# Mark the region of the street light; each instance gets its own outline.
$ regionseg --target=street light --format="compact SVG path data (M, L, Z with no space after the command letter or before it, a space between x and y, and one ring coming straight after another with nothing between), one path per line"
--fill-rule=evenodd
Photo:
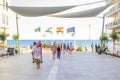
M18 48L20 51L20 42L19 35L19 31L18 20L19 18L17 14L16 15L16 25L18 38L17 42L18 44Z
M97 18L102 18L103 19L102 26L102 33L101 33L103 37L104 29L105 25L104 27L105 23L105 14L103 14L103 17L99 17Z
M104 32L104 31L105 19L105 13L102 18L103 18L102 29L102 37Z

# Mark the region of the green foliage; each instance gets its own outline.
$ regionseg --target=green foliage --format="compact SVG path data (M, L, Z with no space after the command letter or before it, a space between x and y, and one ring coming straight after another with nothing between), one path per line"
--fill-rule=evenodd
M113 42L117 39L118 39L118 37L116 33L114 32L116 31L112 31L110 35L109 33L110 38L114 41Z
M17 41L19 37L19 35L15 34L12 36L13 40Z
M42 48L46 48L46 44L47 45L45 42L42 47Z
M77 47L76 51L83 51L82 46L78 46L80 47Z
M9 35L10 34L6 34L2 33L4 34L0 34L0 40L4 42L7 38Z
M3 43L3 50L5 48L4 43L5 45L5 41L9 35L9 34L2 33L1 35L0 33L0 39Z
M104 32L100 37L100 42L104 44L108 42L109 39L108 38L106 34Z

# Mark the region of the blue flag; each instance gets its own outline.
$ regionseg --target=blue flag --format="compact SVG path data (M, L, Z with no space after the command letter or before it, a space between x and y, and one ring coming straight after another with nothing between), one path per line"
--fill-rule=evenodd
M72 32L74 33L75 31L75 27L71 27L67 29L67 33Z
M67 33L72 33L71 36L74 36L75 34L75 27L71 27L67 29Z

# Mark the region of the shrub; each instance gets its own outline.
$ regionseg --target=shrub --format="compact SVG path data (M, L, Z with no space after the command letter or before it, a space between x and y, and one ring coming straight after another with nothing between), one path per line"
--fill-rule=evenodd
M77 51L83 51L82 46L78 46L76 50Z

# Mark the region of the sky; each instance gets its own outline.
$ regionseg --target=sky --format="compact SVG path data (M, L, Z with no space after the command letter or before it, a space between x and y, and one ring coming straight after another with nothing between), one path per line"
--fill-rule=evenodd
M99 39L100 34L101 36L102 28L102 18L59 18L43 16L37 17L26 17L20 16L20 18L18 20L20 36L20 39L73 39L88 40L89 38L92 39ZM33 0L29 0L29 2L28 4L27 2L28 0L11 0L11 5L22 6L53 6L63 6L67 4L68 5L73 5L84 4L86 3L100 1L100 0L68 0L55 0L51 2L51 0ZM16 28L15 13L14 13L11 11L10 10L8 14L12 16L9 16L9 25L10 27L8 31L11 35L8 39L12 39L12 37L11 36L16 33ZM68 28L71 27L75 27L76 31L75 32L75 36L71 36L71 34L67 34L66 31L67 27ZM68 12L72 12L84 9L88 9L88 7L89 6L84 7L86 6L80 7L80 6L71 10L65 11ZM56 32L56 28L58 27L64 27L64 34L57 34ZM47 33L45 33L45 30L50 27L52 27L53 33L52 35ZM39 33L35 33L34 31L37 27L41 27L41 32ZM47 36L43 37L44 33ZM94 7L92 6L91 6L92 9ZM40 2L39 4L37 3ZM103 4L98 4L101 5ZM90 9L90 5L89 7ZM90 25L90 29L89 27ZM36 2L37 1L39 2Z

